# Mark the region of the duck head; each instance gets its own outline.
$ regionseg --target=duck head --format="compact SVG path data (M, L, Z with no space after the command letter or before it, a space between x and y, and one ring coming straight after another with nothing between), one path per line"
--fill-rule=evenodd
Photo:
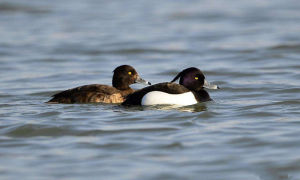
M198 91L204 88L211 89L218 89L220 88L216 85L213 85L206 81L204 74L198 68L192 67L190 68L185 69L178 74L171 82L175 82L179 77L179 84L183 85L184 86L190 90L194 91Z
M139 83L147 85L151 85L151 83L141 78L137 72L132 66L126 65L122 65L118 67L113 71L114 73L112 81L113 88L114 87L120 90L122 90L129 89L129 85L136 83Z

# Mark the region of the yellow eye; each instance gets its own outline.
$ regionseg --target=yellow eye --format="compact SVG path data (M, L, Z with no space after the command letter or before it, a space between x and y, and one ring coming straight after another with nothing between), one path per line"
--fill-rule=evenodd
M131 73L133 72L128 72L129 75L133 74Z
M195 80L198 80L198 77L195 77Z

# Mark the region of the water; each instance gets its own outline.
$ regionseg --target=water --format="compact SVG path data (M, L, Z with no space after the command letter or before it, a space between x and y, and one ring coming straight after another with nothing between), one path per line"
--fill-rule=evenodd
M148 1L54 0L1 0L0 5L0 138L0 179L7 179L146 179L150 179L261 180L300 180L299 106L300 102L300 35L300 4L297 0L214 1L202 0L180 1L173 0L161 1L156 0ZM92 104L63 104L53 105L44 103L56 92L81 85L96 83L111 84L112 69L121 64L129 64L135 67L142 77L154 83L169 81L182 69L193 66L200 68L205 74L209 81L219 85L222 89L208 92L215 101L183 108L157 107L144 107L126 108L114 105ZM142 88L135 84L133 88Z

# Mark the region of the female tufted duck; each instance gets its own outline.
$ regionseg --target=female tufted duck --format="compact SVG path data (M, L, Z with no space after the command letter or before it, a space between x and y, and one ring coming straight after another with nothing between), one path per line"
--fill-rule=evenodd
M128 65L124 65L117 67L114 71L112 82L112 86L97 84L86 85L67 90L61 92L52 96L53 98L47 103L122 103L128 95L134 92L134 90L128 86L135 83L141 83L151 85L151 84L140 77L134 68Z
M150 86L139 90L128 96L122 105L154 105L163 104L186 105L191 105L200 102L208 101L212 100L207 92L202 88L216 89L220 88L218 86L209 84L205 79L205 77L201 71L198 68L192 67L186 69L181 72L170 82L161 83ZM179 84L173 83L180 77Z

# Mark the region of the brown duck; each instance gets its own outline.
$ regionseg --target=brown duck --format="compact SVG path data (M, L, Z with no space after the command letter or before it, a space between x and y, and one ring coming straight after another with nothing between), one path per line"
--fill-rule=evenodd
M128 86L135 83L140 83L144 84L151 85L151 83L146 81L140 77L134 68L128 65L122 65L117 67L114 71L112 82L113 87L108 85L96 84L86 85L67 90L63 91L52 96L53 98L46 103L121 103L125 101L126 97L134 92L134 90Z

